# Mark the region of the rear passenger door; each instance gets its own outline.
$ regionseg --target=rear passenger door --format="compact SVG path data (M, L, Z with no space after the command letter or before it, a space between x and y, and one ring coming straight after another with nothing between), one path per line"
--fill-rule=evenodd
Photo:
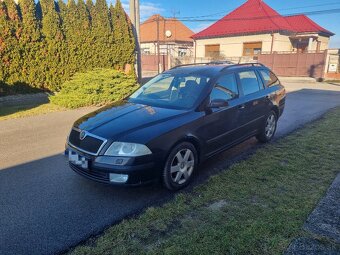
M242 102L239 108L240 110L239 117L241 129L242 133L246 136L250 134L255 134L263 122L267 111L267 107L266 100L267 102L266 93L262 81L255 70L247 70L243 71L240 71L236 74L240 84L240 91Z

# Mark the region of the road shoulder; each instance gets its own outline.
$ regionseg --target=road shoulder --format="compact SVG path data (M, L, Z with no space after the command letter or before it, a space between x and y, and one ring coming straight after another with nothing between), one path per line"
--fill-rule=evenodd
M340 254L340 173L339 173L328 190L327 193L310 215L304 225L304 229L311 237L298 238L292 242L287 251L287 254Z

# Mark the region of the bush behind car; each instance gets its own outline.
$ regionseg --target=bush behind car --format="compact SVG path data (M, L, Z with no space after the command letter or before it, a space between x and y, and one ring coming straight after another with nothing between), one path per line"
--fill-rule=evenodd
M136 79L133 75L128 75L120 71L109 69L96 69L83 73L76 73L71 80L65 82L62 86L60 92L55 95L50 97L50 101L54 104L69 108L75 108L94 105L98 106L121 100L137 89L139 85L137 84Z

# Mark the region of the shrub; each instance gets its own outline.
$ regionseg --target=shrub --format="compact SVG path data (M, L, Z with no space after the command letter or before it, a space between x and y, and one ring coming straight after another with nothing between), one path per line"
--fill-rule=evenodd
M98 106L121 100L132 93L132 92L138 88L135 77L127 75L118 71L110 69L96 69L83 73L77 73L68 81L63 84L59 93L50 97L50 101L54 104L69 108L77 108L79 107L96 105Z

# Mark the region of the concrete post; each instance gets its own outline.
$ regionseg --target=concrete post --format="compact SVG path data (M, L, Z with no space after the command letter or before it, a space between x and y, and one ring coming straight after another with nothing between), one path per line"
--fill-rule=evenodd
M310 37L308 43L308 52L311 52L312 51L312 47L313 39L314 38Z

